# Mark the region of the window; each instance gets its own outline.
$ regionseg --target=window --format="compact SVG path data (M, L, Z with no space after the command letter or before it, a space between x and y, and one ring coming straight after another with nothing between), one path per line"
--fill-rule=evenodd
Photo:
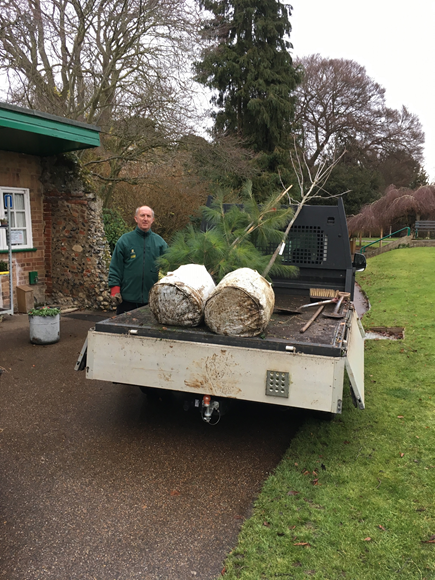
M10 214L11 244L13 249L22 248L33 248L29 190L27 189L0 187L0 218L7 218L7 212L5 205L7 196L11 196L12 202L12 209L9 210ZM7 249L6 228L0 228L0 249L4 250Z

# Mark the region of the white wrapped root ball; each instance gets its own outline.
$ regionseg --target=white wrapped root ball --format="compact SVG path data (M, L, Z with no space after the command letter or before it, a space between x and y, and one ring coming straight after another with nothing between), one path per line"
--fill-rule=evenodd
M216 287L206 302L204 313L205 322L210 329L217 334L245 337L260 335L268 325L274 308L275 296L270 283L257 272L248 268L241 268L226 275Z
M173 272L169 273L155 284L150 292L149 301L150 308L159 323L167 325L186 326L197 326L202 322L205 302L215 287L214 281L204 266L195 264L181 266Z

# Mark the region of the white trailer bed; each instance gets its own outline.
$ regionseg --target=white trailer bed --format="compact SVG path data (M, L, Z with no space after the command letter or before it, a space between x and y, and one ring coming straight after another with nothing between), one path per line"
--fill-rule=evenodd
M350 304L343 319L318 319L303 336L299 331L305 320L311 315L308 311L302 315L274 314L265 336L248 339L215 335L204 327L196 328L165 327L155 322L147 307L99 323L88 332L86 371L87 378L188 393L200 398L207 394L214 398L231 398L336 413L341 413L344 372L346 367L358 407L364 409L364 345L362 328L352 304Z

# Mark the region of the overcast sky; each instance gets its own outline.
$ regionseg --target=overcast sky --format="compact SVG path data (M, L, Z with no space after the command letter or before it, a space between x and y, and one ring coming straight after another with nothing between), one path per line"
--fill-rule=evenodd
M435 44L435 0L367 0L363 1L347 0L289 0L293 7L291 19L292 29L291 40L294 46L292 54L299 57L317 53L324 57L352 59L366 68L368 75L386 89L387 106L399 109L404 105L419 118L425 133L425 168L431 181L435 181Z

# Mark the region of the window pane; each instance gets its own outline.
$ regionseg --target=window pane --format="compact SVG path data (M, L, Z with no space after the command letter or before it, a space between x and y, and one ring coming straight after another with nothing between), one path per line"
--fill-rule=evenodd
M14 196L14 205L13 209L16 210L23 210L25 209L24 202L25 204L24 198L24 194L16 193Z
M11 227L15 227L15 214L12 212L10 215L10 217Z
M17 246L26 245L27 243L27 234L26 230L15 230L11 232L12 247L13 246Z
M25 229L26 225L25 212L16 212L16 227L24 227Z

